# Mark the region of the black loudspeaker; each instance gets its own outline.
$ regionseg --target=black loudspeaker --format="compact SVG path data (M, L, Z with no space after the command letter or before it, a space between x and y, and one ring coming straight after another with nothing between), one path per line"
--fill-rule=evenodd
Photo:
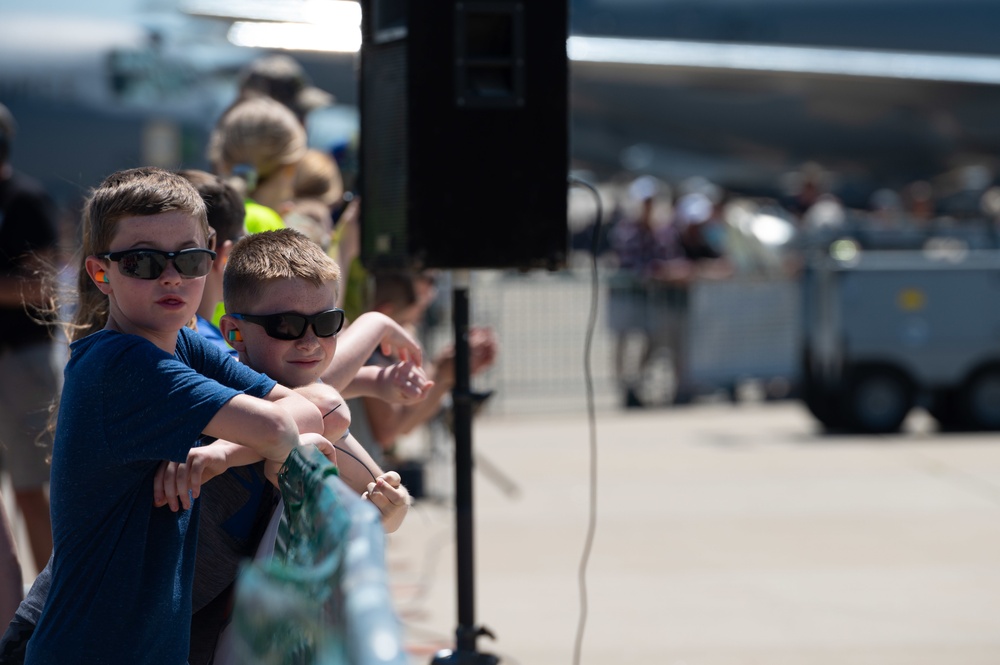
M568 13L566 0L362 0L362 43L360 63L360 173L362 261L367 268L558 268L565 265L568 240L566 208L568 165L568 64L566 52Z

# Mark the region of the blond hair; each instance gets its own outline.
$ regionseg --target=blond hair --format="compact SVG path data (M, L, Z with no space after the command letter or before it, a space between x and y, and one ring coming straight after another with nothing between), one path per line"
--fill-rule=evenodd
M223 279L224 304L228 313L245 311L261 298L267 283L272 280L303 279L317 286L331 283L336 290L341 274L339 266L315 243L299 231L288 228L249 235L237 242L229 256Z
M293 185L295 199L317 199L329 206L341 199L344 191L343 180L338 165L331 155L318 149L309 149L297 165Z
M290 210L285 214L284 219L287 228L292 228L301 232L321 247L324 251L328 251L331 245L332 235L332 219L329 207L317 199L308 198L294 201Z
M299 162L307 151L307 138L304 128L292 111L279 102L267 97L253 97L238 102L228 109L219 120L209 140L208 157L216 172L225 177L241 179L244 195L252 195L259 185L285 166Z

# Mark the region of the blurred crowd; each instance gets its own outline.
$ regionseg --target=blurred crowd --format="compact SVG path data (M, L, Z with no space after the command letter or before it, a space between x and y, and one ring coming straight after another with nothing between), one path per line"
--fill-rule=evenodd
M848 244L850 256L864 250L913 250L951 253L1000 248L1000 188L988 166L972 165L924 180L915 180L897 188L879 187L869 193L866 206L848 205L842 198L837 174L816 163L807 163L775 184L776 196L748 196L696 175L673 183L648 174L625 173L598 185L605 217L595 235L596 207L584 192L570 191L571 244L578 259L596 254L608 275L607 323L615 336L614 365L625 407L645 406L640 387L654 354L666 349L670 355L674 386L671 403L689 403L697 390L689 378L687 348L689 341L688 303L692 284L707 280L796 280L808 261Z
M947 244L968 249L1000 249L1000 179L989 165L973 164L898 186L881 186L859 197L855 186L846 197L837 173L811 161L774 183L775 196L763 196L731 190L697 175L673 183L647 174L624 173L599 184L605 215L598 239L593 234L595 209L581 192L570 192L570 214L573 249L588 255L595 251L611 270L629 261L612 242L618 226L645 215L659 235L669 236L683 230L686 245L701 243L729 261L734 275L795 275L807 251L826 248L832 239L847 238L856 242L860 249L925 249Z

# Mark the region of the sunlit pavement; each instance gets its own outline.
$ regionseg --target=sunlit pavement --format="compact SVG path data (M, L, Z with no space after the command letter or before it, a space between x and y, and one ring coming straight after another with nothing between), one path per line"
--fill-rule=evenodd
M580 662L589 665L827 665L1000 664L1000 434L937 434L925 414L912 415L904 435L880 437L825 436L797 402L698 405L674 409L598 413L598 518L593 549L586 571L587 614ZM522 418L487 416L477 420L473 442L481 461L475 474L476 622L492 630L497 640L479 639L479 650L499 656L504 663L531 665L571 663L582 609L578 577L588 523L589 420L580 413ZM400 531L390 537L387 556L398 612L405 623L411 663L429 663L435 650L450 643L457 625L454 523L451 501L420 500Z

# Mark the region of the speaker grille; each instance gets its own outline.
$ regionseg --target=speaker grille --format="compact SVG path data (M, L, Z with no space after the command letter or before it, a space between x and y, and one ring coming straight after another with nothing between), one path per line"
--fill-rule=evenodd
M368 122L362 123L361 150L364 195L362 199L362 252L367 256L378 256L380 264L403 265L409 254L409 238L407 228L409 119L407 97L408 65L406 44L403 40L371 49L362 76L364 101Z
M543 0L531 3L514 0L398 0L405 3L406 25L397 40L386 39L377 26L363 20L361 115L362 261L366 267L496 268L559 268L565 264L567 247L566 198L568 155L568 70L566 52L568 16L566 0ZM366 0L365 7L378 9L380 0Z

